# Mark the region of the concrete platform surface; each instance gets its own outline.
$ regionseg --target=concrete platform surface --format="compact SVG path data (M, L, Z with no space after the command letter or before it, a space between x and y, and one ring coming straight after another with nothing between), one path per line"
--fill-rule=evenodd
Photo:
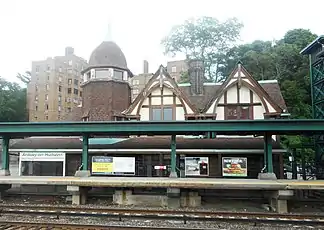
M302 189L320 190L324 188L324 180L307 181L287 180L270 180L248 179L230 179L208 178L188 178L146 177L58 177L36 176L0 176L0 184L50 185L70 185L75 186L98 187L106 187L129 188L133 187L172 188L188 188L211 189L224 189L271 190Z

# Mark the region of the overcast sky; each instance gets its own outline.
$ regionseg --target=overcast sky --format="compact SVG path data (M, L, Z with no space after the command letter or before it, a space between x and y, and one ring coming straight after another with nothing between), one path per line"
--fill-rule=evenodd
M199 16L212 16L217 18L221 21L231 17L237 17L244 25L241 35L242 42L250 42L257 39L269 40L281 38L287 30L297 28L306 28L319 35L324 34L320 9L324 9L324 0L318 0L311 1L275 0L268 1L252 0L169 0L65 0L0 0L0 76L14 81L17 72L23 72L30 69L32 60L40 60L50 57L64 55L64 48L69 45L75 48L75 54L88 60L92 51L104 40L108 30L109 20L111 24L112 38L121 48L126 56L129 69L135 74L142 73L142 63L145 58L150 64L149 71L154 73L160 64L164 64L172 58L163 56L163 49L159 42L169 32L173 25L179 24L188 18ZM310 6L320 10L313 14Z

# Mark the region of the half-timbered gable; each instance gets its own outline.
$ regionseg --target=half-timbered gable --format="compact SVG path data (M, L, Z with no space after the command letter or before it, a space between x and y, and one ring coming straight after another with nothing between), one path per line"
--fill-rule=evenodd
M159 70L155 73L146 86L134 101L130 107L125 111L126 116L135 119L143 121L166 120L185 120L188 115L197 113L196 109L191 103L184 93L180 89L173 78L168 74L163 66L160 66Z
M235 69L210 100L203 111L207 114L213 114L216 118L216 120L243 120L264 119L268 117L278 117L285 111L267 92L247 71L239 62ZM266 81L265 83L272 84ZM280 94L280 91L275 93Z

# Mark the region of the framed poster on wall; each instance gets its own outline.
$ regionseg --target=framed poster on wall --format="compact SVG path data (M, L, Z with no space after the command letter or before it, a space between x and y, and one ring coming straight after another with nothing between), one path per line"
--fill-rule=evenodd
M93 156L92 158L91 173L94 175L135 175L135 157L121 157L99 156Z
M208 176L209 174L209 170L208 157L185 157L185 176Z
M246 177L247 175L247 158L235 157L222 157L222 175L230 177L230 176L237 177Z

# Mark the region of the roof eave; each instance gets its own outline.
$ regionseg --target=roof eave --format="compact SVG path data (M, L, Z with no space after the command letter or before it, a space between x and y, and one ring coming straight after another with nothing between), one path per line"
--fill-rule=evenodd
M315 45L319 43L318 42L321 40L324 40L324 35L321 35L319 36L308 45L301 51L300 50L300 54L304 55L309 54L310 54L310 52Z

